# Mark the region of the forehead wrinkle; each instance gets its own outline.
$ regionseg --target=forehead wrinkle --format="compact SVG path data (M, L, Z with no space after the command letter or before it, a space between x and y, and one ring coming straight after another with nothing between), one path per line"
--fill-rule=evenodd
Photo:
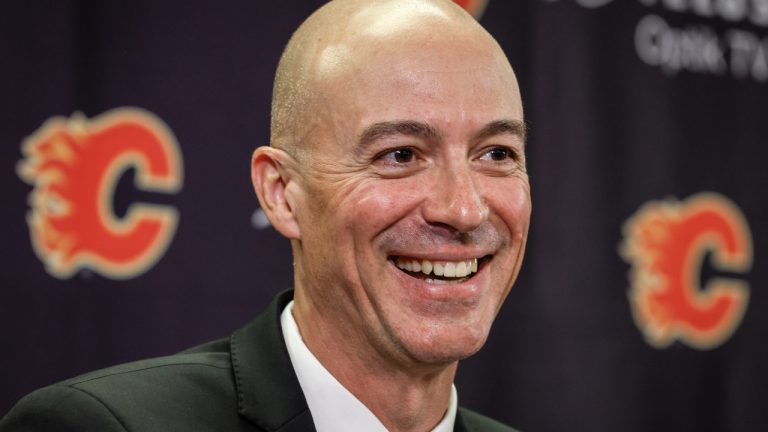
M362 152L372 144L378 140L387 137L397 135L411 136L431 141L436 141L441 139L441 135L439 131L430 125L422 122L411 120L403 120L401 121L392 121L378 122L370 125L362 132L358 140L357 153Z

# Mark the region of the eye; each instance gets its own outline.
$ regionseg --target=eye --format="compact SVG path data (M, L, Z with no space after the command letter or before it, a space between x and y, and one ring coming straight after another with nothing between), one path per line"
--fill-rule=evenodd
M482 160L489 160L497 162L512 161L517 160L517 154L512 150L508 148L502 147L494 147L489 150L479 158Z
M374 158L372 165L378 174L386 178L398 178L414 174L426 166L427 162L418 148L408 147L392 147L382 151Z
M392 156L394 160L399 163L407 163L412 161L414 157L414 153L413 150L405 148L406 149L399 149L392 152Z
M413 162L415 158L415 153L413 149L407 148L400 148L388 151L377 158L388 164L407 164Z

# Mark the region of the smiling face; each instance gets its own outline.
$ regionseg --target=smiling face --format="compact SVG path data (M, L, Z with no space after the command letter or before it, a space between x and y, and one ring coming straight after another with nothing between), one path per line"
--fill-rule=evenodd
M444 35L419 32L380 36L373 30L325 48L318 57L313 114L301 138L306 152L285 189L298 229L293 239L296 268L296 296L295 315L305 341L313 352L339 349L352 356L398 363L447 364L475 353L486 340L491 324L517 275L522 260L531 209L529 185L525 167L523 114L515 76L497 45L475 30Z

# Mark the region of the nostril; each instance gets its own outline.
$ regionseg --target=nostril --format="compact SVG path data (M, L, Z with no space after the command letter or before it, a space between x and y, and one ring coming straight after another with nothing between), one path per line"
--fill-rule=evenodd
M443 228L453 232L468 232L472 231L485 222L489 215L489 210L487 206L478 200L466 200L459 197L453 197L447 201L433 200L427 204L423 212L424 218L430 225Z

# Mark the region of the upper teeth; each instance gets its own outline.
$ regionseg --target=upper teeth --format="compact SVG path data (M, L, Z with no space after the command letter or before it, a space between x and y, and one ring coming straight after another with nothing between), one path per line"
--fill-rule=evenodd
M478 271L478 259L472 259L465 261L452 262L446 261L435 261L411 259L403 258L396 258L395 263L398 268L408 271L415 272L421 272L426 275L433 274L437 276L450 277L464 277L469 275Z

